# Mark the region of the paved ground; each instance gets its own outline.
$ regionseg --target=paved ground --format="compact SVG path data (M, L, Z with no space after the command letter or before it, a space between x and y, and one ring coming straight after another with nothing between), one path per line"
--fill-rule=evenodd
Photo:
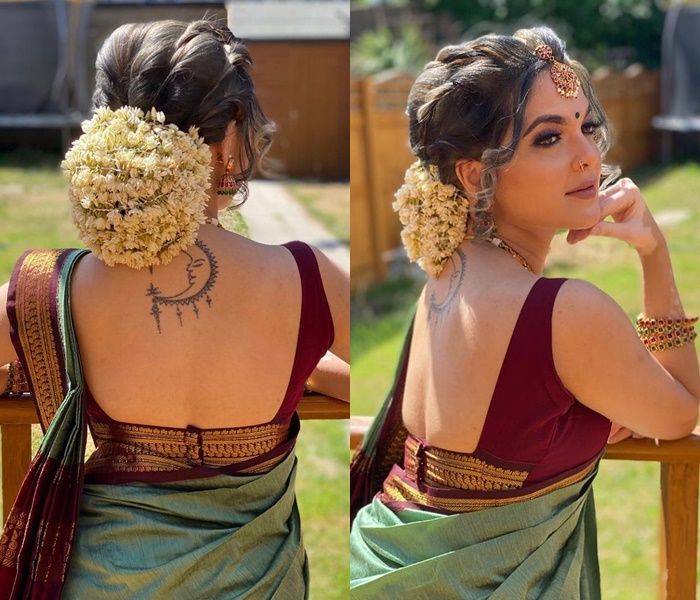
M247 224L251 238L262 243L278 244L293 240L301 240L319 248L332 260L349 273L350 257L348 247L340 243L306 212L304 208L291 196L281 182L256 180L250 183L250 196L241 209L241 213Z

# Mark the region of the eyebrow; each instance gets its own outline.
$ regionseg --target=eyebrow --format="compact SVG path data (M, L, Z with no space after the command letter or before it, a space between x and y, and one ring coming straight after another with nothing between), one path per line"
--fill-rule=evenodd
M535 127L541 123L547 122L554 123L562 125L566 125L567 119L559 115L545 114L538 117L533 121L524 133L522 137L527 136ZM584 118L591 113L591 107L589 103L588 109L585 114Z

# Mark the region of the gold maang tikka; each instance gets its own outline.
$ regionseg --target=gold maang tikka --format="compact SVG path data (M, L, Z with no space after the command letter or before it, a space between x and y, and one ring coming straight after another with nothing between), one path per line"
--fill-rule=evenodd
M580 86L580 82L575 72L572 67L555 59L552 48L546 44L540 44L535 49L535 53L540 59L551 62L550 72L551 78L555 85L558 93L567 98L577 98Z

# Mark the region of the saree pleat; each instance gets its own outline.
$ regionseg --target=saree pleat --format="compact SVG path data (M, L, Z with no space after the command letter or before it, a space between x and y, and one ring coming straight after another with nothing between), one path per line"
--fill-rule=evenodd
M469 513L445 515L425 510L406 509L394 512L377 498L357 514L351 534L351 599L402 597L418 600L428 598L483 600L541 599L556 600L562 599L599 600L601 596L597 552L594 497L591 485L598 467L582 481L528 501Z
M158 484L87 484L84 491L75 550L64 592L64 598L150 599L155 598L264 599L296 600L307 597L306 582L308 575L306 556L301 542L300 523L294 492L296 458L291 452L280 465L262 476L222 476Z

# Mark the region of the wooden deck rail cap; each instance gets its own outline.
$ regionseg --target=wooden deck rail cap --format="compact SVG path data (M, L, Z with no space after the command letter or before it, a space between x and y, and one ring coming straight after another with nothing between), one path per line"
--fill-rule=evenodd
M349 403L327 396L313 393L303 397L298 408L298 413L301 419L349 419ZM24 395L23 397L14 399L0 398L0 424L33 424L39 422L31 395Z
M695 431L688 437L677 440L660 440L658 447L653 439L637 439L629 438L615 444L607 446L604 458L610 459L658 461L672 463L700 463L700 427L696 427ZM364 416L351 416L350 421L350 442L352 450L359 446L374 417Z

